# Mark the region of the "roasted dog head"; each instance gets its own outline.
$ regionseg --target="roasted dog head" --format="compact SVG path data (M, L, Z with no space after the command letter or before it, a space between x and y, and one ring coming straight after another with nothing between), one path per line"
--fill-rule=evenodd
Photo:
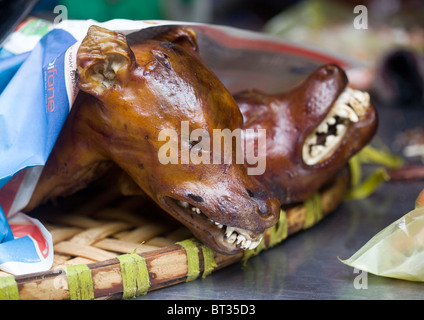
M285 93L272 95L254 90L242 92L235 96L244 117L243 129L256 128L263 128L267 130L267 141L266 148L267 164L265 174L257 177L283 204L304 201L322 186L338 171L347 163L349 159L371 140L375 133L377 125L377 114L370 101L367 93L351 89L347 86L348 80L343 70L335 65L327 65L320 68L310 75L306 81L295 89ZM247 134L246 141L253 139L252 135Z
M247 174L245 164L205 161L213 158L212 150L205 147L198 148L199 135L193 134L197 129L212 136L215 129L240 129L243 119L235 100L217 78L199 58L196 35L191 29L175 28L152 39L129 46L125 36L93 25L79 47L77 58L79 79L78 86L82 91L47 164L40 183L50 174L49 185L54 186L53 180L66 179L59 172L67 172L67 179L90 180L93 174L81 177L74 171L83 169L88 172L100 163L110 161L122 168L135 183L140 188L166 211L190 229L194 235L217 251L224 253L234 253L243 249L252 248L259 244L264 230L276 223L279 213L279 203L257 180ZM233 149L231 156L235 160L237 150ZM64 162L67 168L58 169ZM195 159L204 161L192 161L191 155ZM76 155L81 160L75 161Z

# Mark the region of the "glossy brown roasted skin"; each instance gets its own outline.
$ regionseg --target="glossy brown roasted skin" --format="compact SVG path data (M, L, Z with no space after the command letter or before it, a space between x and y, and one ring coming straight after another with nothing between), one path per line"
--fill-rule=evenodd
M357 119L351 115L356 122L338 119L333 125L327 125L328 130L326 134L335 133L336 125L344 124L340 140L322 160L314 164L305 163L303 153L305 141L328 115L331 111L335 103L346 89L348 82L345 72L335 65L325 65L314 72L298 87L288 92L280 94L268 94L255 90L249 90L236 94L235 98L244 117L243 129L266 129L266 172L257 178L274 196L278 198L282 205L304 201L320 188L344 166L348 163L350 158L368 144L375 134L378 122L375 108L369 103L362 109L356 106ZM254 143L254 136L246 134L246 143ZM323 142L325 135L321 134L317 135L318 144Z
M243 249L225 241L223 228L216 227L216 223L242 229L252 237L252 241L259 239L264 230L276 223L279 215L279 203L257 180L247 174L244 164L210 164L206 165L180 164L161 164L158 158L159 149L166 142L158 140L161 129L174 130L181 136L181 121L189 121L190 130L198 128L206 129L212 135L212 130L220 128L233 130L241 127L243 118L234 99L212 72L207 68L199 57L196 36L191 29L175 28L150 40L129 47L124 35L92 25L79 49L77 57L80 93L45 167L27 210L55 197L67 195L83 188L114 166L121 168L143 192L149 196L167 212L189 228L197 238L221 253L232 254ZM192 209L197 208L200 214Z

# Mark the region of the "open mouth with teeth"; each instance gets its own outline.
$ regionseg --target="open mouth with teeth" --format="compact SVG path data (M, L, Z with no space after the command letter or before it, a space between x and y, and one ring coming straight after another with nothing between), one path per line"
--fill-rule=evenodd
M347 87L340 95L333 105L326 117L306 138L303 145L302 153L302 157L305 164L312 166L323 162L332 156L341 144L347 132L350 123L357 123L366 112L370 104L370 98L368 93L357 90Z
M253 249L257 247L261 241L264 233L258 233L248 230L227 225L212 219L203 213L201 209L185 201L178 200L171 198L167 198L166 201L176 215L176 218L181 222L190 228L195 235L197 232L208 233L205 240L213 241L213 246L219 252L228 254L241 250Z

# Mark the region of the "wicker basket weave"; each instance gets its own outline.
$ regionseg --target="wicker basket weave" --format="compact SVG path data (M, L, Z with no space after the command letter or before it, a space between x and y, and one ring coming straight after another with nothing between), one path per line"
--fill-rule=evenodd
M159 213L157 208L147 206L136 197L124 198L113 191L105 190L96 198L91 195L83 203L84 197L71 197L61 204L42 208L43 214L33 214L43 222L52 235L55 253L53 266L49 271L18 276L14 276L0 271L0 299L61 299L116 299L136 297L157 289L207 276L213 271L238 262L244 262L264 249L268 249L281 242L288 236L301 230L312 226L339 205L349 185L349 174L343 170L334 182L305 202L281 211L280 220L275 226L267 230L261 243L256 249L233 255L224 255L213 251L192 237L189 230ZM65 212L61 211L63 207L69 208ZM152 216L161 217L153 220Z

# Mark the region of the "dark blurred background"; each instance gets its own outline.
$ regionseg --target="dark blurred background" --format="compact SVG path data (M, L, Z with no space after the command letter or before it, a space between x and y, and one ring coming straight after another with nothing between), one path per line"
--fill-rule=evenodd
M374 62L381 58L381 54L395 47L409 47L423 52L424 34L424 1L419 0L273 0L110 0L40 0L30 13L52 21L57 15L53 9L59 5L66 6L67 19L93 19L101 22L117 18L122 18L135 20L162 19L219 24L274 34L294 41L308 43L367 61ZM358 14L354 14L354 9L358 4L367 8L367 29L355 30L354 21ZM14 2L31 2L23 0L16 0Z
M40 0L32 12L47 17L53 15L53 8L58 5L66 5L69 19L91 19L102 21L118 18L135 19L167 19L222 24L255 30L261 30L271 19L284 12L295 8L310 11L315 11L327 23L333 23L345 18L347 14L342 14L343 10L351 16L354 6L359 5L367 5L370 25L382 24L403 25L423 24L424 2L420 0L355 0L351 1L345 0L204 0L74 0ZM300 20L299 24L304 21Z
M101 22L118 18L137 20L162 19L218 24L262 32L339 55L357 59L367 66L366 72L359 73L353 79L358 87L368 89L372 81L374 96L386 103L393 103L397 105L424 104L424 1L419 0L265 0L73 0L0 0L0 39L2 43L2 35L15 29L24 17L34 16L53 23L60 22L61 19L92 19ZM360 4L367 12L354 10ZM357 21L362 28L358 28Z
M262 28L263 25L274 16L299 1L292 0L176 0L70 0L41 0L34 10L38 14L46 16L52 14L52 9L57 5L65 5L68 10L68 19L92 19L100 21L105 21L117 18L121 18L137 20L152 19L162 19L190 21L222 24L257 30Z

